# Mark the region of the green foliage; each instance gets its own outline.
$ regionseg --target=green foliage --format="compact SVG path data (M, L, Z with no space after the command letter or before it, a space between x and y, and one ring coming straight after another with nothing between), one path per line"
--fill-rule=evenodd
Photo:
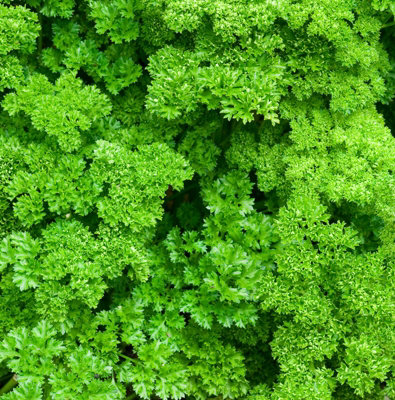
M106 87L111 94L116 94L121 90L137 80L141 74L141 66L135 63L133 55L125 44L116 40L107 40L97 34L96 29L85 21L78 19L74 21L58 20L52 24L53 38L53 46L42 50L42 63L55 73L72 70L76 71L83 70L87 73L98 83L104 81ZM111 16L112 12L101 0L100 2L91 2L93 15L99 18L96 22L96 27L101 27L105 32L107 28L114 33L119 30L114 24L124 20L117 16ZM126 19L121 30L129 29L131 21ZM128 10L129 6L123 1L119 3L125 3Z
M18 51L22 53L33 53L35 46L35 42L40 30L37 14L30 11L26 8L21 6L15 7L8 7L0 4L0 93L6 88L15 88L19 82L23 79L23 66L17 57L9 53Z
M0 0L0 398L7 400L129 400L133 399L194 400L345 400L394 398L395 184L394 176L395 8L394 0L89 0Z
M33 52L35 45L35 40L39 33L40 27L37 23L38 19L37 14L33 13L26 8L21 6L15 7L8 7L0 4L0 17L1 21L0 34L0 54L4 55L14 50L18 50L29 53Z
M45 131L48 135L56 137L62 150L68 152L78 149L81 145L81 132L88 130L94 121L110 113L111 107L106 97L99 92L95 87L83 86L82 81L75 78L68 74L60 77L53 86L44 75L33 75L27 83L19 88L16 92L8 94L3 101L3 107L12 116L20 112L26 113L31 119L32 124L36 129Z
M12 393L4 398L15 399L24 397L31 399L44 399L47 385L51 385L51 398L56 399L74 398L89 399L121 399L122 393L113 381L105 379L111 376L112 367L103 360L93 355L91 351L82 347L67 348L61 340L55 339L58 333L49 322L42 321L30 331L25 328L19 328L10 332L6 341L4 341L0 350L0 358L5 361L9 367L18 373L19 387Z
M155 225L155 221L162 216L161 201L169 184L176 189L181 189L184 180L192 178L192 172L183 158L163 144L144 145L139 147L137 151L131 152L124 148L105 141L98 141L93 156L93 163L91 167L92 176L97 183L109 185L108 194L97 202L98 214L105 222L113 226L121 222L137 230Z
M124 41L128 42L136 39L139 34L139 24L135 17L135 12L142 10L142 5L140 0L135 0L130 2L123 0L116 1L92 1L89 3L91 10L90 14L94 20L96 29L99 34L103 34L107 32L109 36L114 43L121 43Z

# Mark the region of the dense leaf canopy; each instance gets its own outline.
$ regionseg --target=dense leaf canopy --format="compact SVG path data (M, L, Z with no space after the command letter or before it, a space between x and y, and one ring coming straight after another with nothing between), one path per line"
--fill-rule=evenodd
M395 132L395 1L389 0L0 0L0 400L119 400L130 399L346 400L395 398L395 276L395 141L391 131Z

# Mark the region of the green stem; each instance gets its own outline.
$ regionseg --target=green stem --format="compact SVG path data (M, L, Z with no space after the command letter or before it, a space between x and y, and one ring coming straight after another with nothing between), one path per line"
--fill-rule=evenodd
M118 354L118 356L127 360L129 360L133 362L136 362L136 360L130 357L126 356L122 354Z
M42 16L40 12L38 15L40 27L41 27L40 32L40 34L38 40L38 53L41 54L43 45L43 33L42 20Z
M395 25L395 21L392 22L387 24L385 24L380 28L382 29L393 26Z
M0 390L0 395L10 392L18 383L17 380L17 376L14 374L11 378Z
M0 387L4 384L10 379L13 374L11 373L6 374L8 375L3 375L0 379Z
M51 392L51 386L48 381L48 377L46 377L45 380L43 387L43 399L46 400L50 398Z
M113 386L114 384L119 394L122 396L122 393L119 388L117 384L115 378L115 374L113 370L112 376L112 380Z
M137 399L137 394L134 393L130 395L124 400L132 400Z

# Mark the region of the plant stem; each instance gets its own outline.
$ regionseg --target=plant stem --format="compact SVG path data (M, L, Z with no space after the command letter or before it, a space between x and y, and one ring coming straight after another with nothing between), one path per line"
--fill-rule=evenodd
M43 44L43 33L42 20L42 16L40 12L38 15L40 27L41 27L40 32L40 34L38 40L38 51L40 55L41 55Z
M130 395L125 399L128 400L132 400L137 399L137 394L134 393Z
M133 362L136 362L136 360L132 358L122 354L118 354L118 356L127 360L129 360Z
M10 392L18 383L16 374L14 374L11 378L0 390L0 395Z
M393 22L385 24L380 28L382 29L393 26L395 25L395 21L393 21Z

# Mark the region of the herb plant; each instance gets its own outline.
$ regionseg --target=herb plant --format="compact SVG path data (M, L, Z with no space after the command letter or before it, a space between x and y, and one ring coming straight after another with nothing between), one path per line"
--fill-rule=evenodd
M0 400L111 400L154 399L322 400L395 399L395 327L394 320L395 212L395 112L395 1L385 0L0 0Z

